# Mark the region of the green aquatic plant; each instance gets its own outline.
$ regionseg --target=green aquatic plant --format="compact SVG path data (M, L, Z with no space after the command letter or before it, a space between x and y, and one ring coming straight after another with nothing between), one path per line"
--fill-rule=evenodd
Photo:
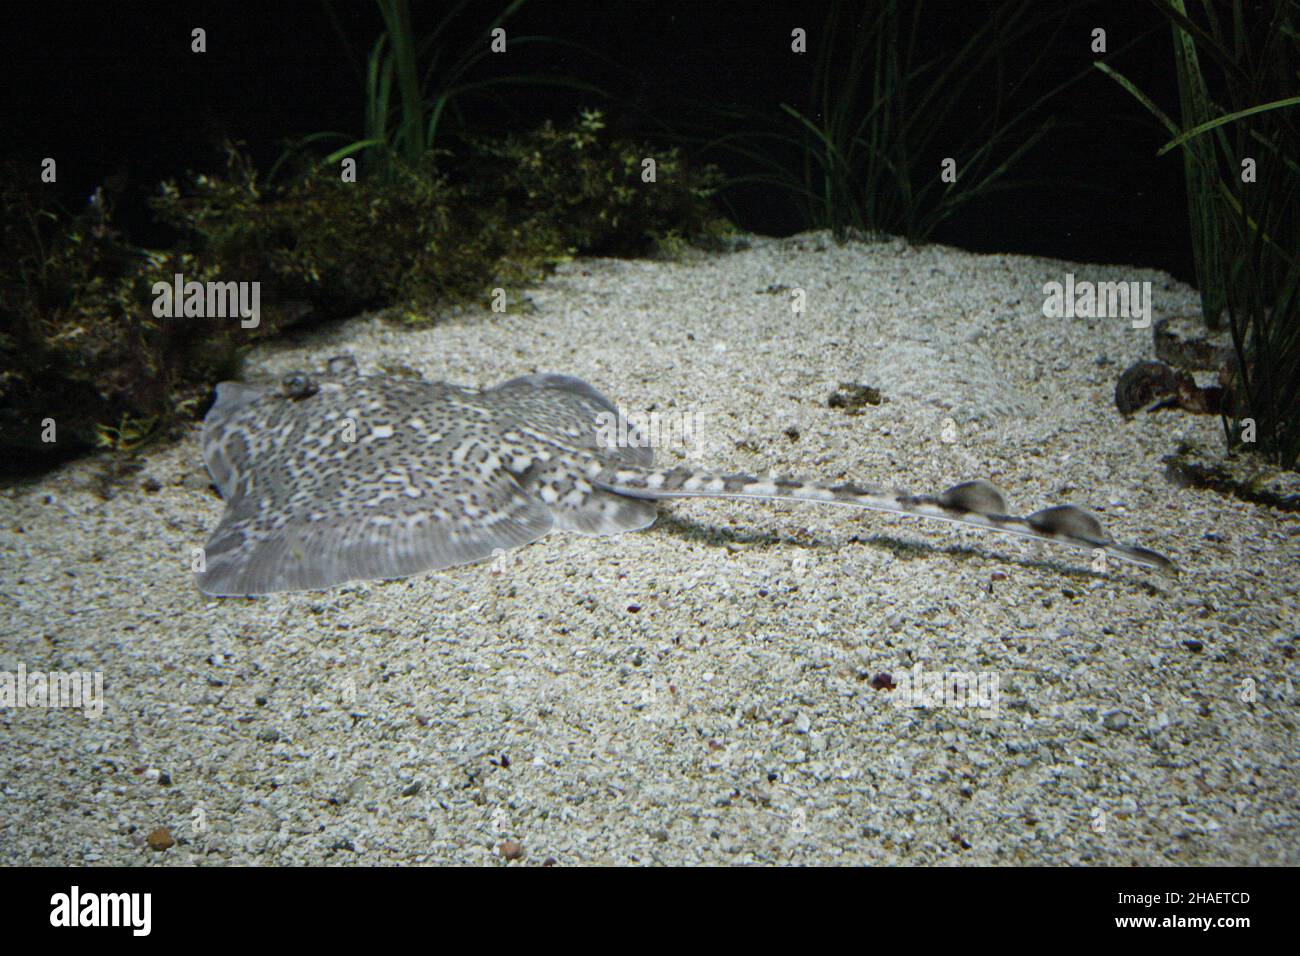
M654 149L645 144L610 136L600 110L585 110L571 123L558 126L549 122L527 134L475 140L469 159L477 175L471 206L485 210L498 233L505 229L507 217L516 242L529 235L548 237L542 242L505 251L509 257L536 255L539 250L553 254L641 255L670 246L679 250L682 240L724 228L711 202L722 180L715 167L690 165L679 148Z
M426 36L417 38L412 22L409 0L375 0L386 27L371 48L364 74L365 113L363 134L359 139L336 132L313 133L297 143L295 149L341 140L343 144L324 157L323 162L332 165L349 156L361 155L377 173L389 174L399 162L413 168L444 139L448 123L458 132L466 131L465 101L471 97L486 98L500 111L504 108L497 91L512 87L557 86L580 90L586 95L605 96L599 87L560 75L535 73L492 74L484 65L492 59L491 44L495 30L502 29L528 0L511 0L492 17L473 43L463 46L457 55L450 54L442 42L448 29L457 22L471 0L452 3ZM557 37L526 35L509 37L509 49L539 45L580 46Z
M648 145L611 137L600 112L589 109L567 124L546 123L530 133L467 138L458 152L433 150L413 164L394 164L388 175L345 182L321 165L307 164L297 176L268 185L239 148L229 145L225 175L195 175L183 186L166 182L153 204L158 217L181 232L183 249L206 258L219 272L262 282L274 325L286 303L303 302L318 316L341 316L372 307L398 305L427 310L436 303L480 298L490 287L537 281L558 263L576 254L633 255L654 251L659 240L674 235L689 237L720 229L710 198L719 179L716 170L691 166L678 149L653 150ZM647 160L653 160L654 179L646 182Z
M74 214L52 206L32 176L13 171L0 176L0 202L4 215L0 246L0 448L47 456L102 447L126 452L202 412L214 382L228 377L246 347L298 324L391 305L411 323L428 322L438 304L483 300L491 288L532 283L575 253L632 254L679 247L686 238L726 231L709 202L717 171L692 167L677 150L659 150L610 136L600 113L590 110L568 124L546 124L532 133L472 140L457 154L434 150L412 165L396 164L387 175L347 184L315 163L270 184L238 144L227 144L224 169L163 182L151 204L156 219L177 231L177 243L166 251L129 245L113 223L111 198L101 195ZM178 273L187 281L259 283L261 308L256 328L224 319L158 317L153 312L155 283L171 284ZM57 443L43 440L45 420L56 421ZM645 181L646 159L654 159L654 180Z
M387 178L348 183L314 168L276 185L266 184L238 145L228 144L226 173L219 175L198 174L183 184L165 182L152 204L158 218L179 231L183 248L211 262L222 273L261 283L271 325L277 327L293 322L294 315L341 316L409 297L428 301L476 290L489 266L483 262L464 262L474 245L450 207L456 196L429 158L417 168L399 167Z
M709 107L710 122L723 128L722 134L686 136L709 155L718 150L749 169L728 179L728 187L753 183L775 187L792 198L805 228L827 228L837 236L889 232L922 243L944 221L970 202L1011 185L1008 173L1051 130L1054 120L1043 116L1042 106L1086 71L1035 95L1024 95L1040 77L1040 67L1065 19L1060 8L1044 10L1030 0L1005 0L990 6L988 15L955 52L927 50L923 2L906 4L893 0L832 0L819 30L809 31L808 46L814 57L810 103L805 109L783 102L777 111ZM969 94L982 83L993 89L995 101L953 146L940 145L953 117L969 104ZM1008 75L1007 52L1045 31L1036 59L1016 76ZM956 179L941 179L939 159L950 156L955 162Z
M99 447L128 452L136 451L158 437L159 416L155 415L144 418L137 418L128 413L124 415L116 426L105 423L96 423L96 443Z
M1210 0L1202 0L1195 20L1182 0L1151 0L1172 25L1183 122L1177 123L1129 79L1105 64L1096 64L1147 109L1172 137L1156 155L1181 150L1186 174L1192 242L1205 319L1214 328L1225 312L1237 357L1228 379L1236 402L1224 418L1229 444L1258 451L1285 468L1295 468L1300 454L1300 124L1300 96L1294 95L1300 63L1300 1L1282 0L1267 9L1253 10L1239 0L1232 0L1221 13Z
M1202 311L1208 325L1217 329L1226 302L1227 268L1223 245L1226 218L1236 209L1226 192L1215 146L1222 152L1228 149L1225 126L1260 113L1300 104L1300 97L1293 96L1245 106L1245 98L1258 95L1257 83L1248 78L1249 61L1239 63L1239 58L1250 53L1252 37L1241 2L1231 4L1231 26L1223 22L1210 2L1201 3L1206 24L1202 27L1188 18L1184 0L1151 0L1170 19L1179 92L1181 127L1124 75L1103 62L1094 64L1144 106L1174 137L1156 153L1162 155L1177 147L1182 150L1194 260L1202 299ZM1267 59L1285 50L1287 10L1294 3L1282 3L1275 9L1275 31L1255 40L1258 57ZM1202 53L1223 70L1231 105L1224 107L1211 99L1201 61ZM1279 76L1283 89L1295 86L1296 77Z
M135 445L153 434L166 434L207 390L210 381L227 373L235 359L235 344L222 326L154 317L151 292L154 282L169 280L177 271L202 281L214 276L204 265L184 254L135 248L126 241L113 220L113 197L100 189L82 208L70 211L51 200L51 193L26 170L8 167L0 171L0 397L0 443L4 470L52 461L107 443L120 449Z

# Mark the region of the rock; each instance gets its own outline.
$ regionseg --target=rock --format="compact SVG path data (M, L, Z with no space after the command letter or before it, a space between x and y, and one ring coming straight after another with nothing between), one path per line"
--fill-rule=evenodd
M164 851L174 846L176 842L169 830L165 827L160 826L151 831L147 836L146 841L150 848L159 852Z
M1202 370L1216 370L1234 357L1235 353L1230 334L1225 330L1212 332L1207 329L1203 320L1198 317L1179 316L1160 320L1153 325L1153 336L1156 355L1162 361L1174 367L1191 371Z
M1172 368L1164 363L1144 361L1130 366L1120 377L1115 387L1114 401L1121 414L1130 416L1140 411L1154 411L1161 408L1176 407L1193 413L1218 414L1224 404L1224 391L1221 387L1200 388L1190 373Z
M1111 711L1104 715L1102 723L1105 728L1112 731L1119 731L1129 727L1129 718L1127 714L1121 711Z
M866 406L877 406L881 404L882 398L880 391L876 388L864 385L851 383L841 383L837 390L828 398L828 406L832 408L842 408L849 414L853 415L860 414L862 409Z
M510 861L521 860L524 856L524 848L522 844L510 840L506 840L501 843L498 848L499 853L505 860Z

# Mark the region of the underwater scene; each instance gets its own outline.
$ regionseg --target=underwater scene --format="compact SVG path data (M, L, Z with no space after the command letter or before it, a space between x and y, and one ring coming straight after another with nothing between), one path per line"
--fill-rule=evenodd
M6 867L643 866L1285 867L1300 864L1300 78L1300 3L1217 0L761 3L335 0L253 4L7 3L11 108L0 176L0 860ZM55 926L105 926L106 911L76 890L37 915ZM1236 918L1235 899L1199 915Z

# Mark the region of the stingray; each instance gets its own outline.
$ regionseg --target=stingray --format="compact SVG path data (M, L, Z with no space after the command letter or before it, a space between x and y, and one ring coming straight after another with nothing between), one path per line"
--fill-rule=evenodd
M658 499L682 497L756 498L846 505L951 522L1096 552L1165 572L1176 571L1172 561L1153 551L1112 541L1092 514L1068 504L1047 508L1023 518L1009 515L1001 493L985 480L963 482L934 497L870 486L704 473L689 468L653 469L653 451L634 426L610 427L620 413L613 403L577 377L553 374L524 375L484 390L402 376L361 374L351 356L332 358L323 374L295 373L274 384L221 383L201 431L204 460L225 504L224 514L205 547L197 584L205 594L223 596L323 589L358 579L389 579L476 562L536 540L555 530L600 536L638 530L654 523Z

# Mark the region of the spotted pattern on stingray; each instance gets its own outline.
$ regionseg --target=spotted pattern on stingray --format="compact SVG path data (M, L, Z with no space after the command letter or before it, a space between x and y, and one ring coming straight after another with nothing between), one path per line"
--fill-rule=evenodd
M649 447L608 448L596 426L600 414L616 414L615 406L585 383L563 376L531 375L483 391L413 378L362 375L346 360L334 360L324 376L294 373L275 387L222 383L203 427L204 458L227 507L206 548L198 585L206 594L229 595L323 588L357 578L389 578L476 561L539 538L554 528L602 535L644 527L655 520L654 504L597 489L589 479L608 465L650 465Z

